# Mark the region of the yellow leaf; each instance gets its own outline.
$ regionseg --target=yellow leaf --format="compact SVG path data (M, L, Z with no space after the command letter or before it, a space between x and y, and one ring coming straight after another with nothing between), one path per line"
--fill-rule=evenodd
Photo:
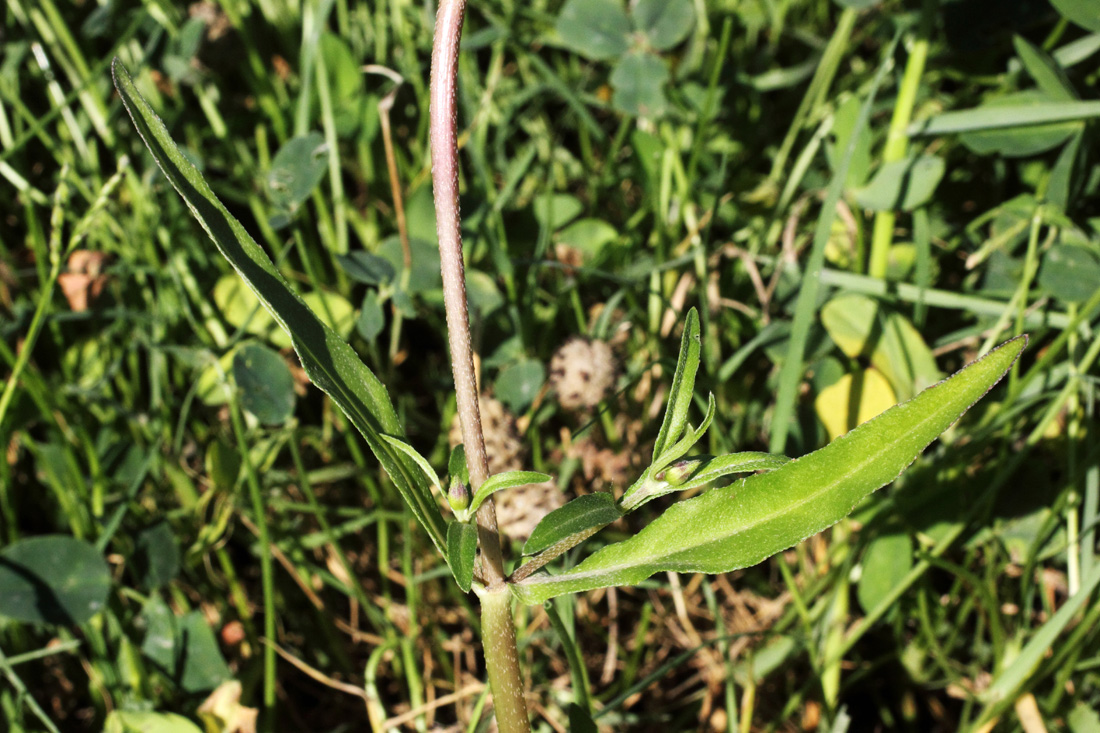
M871 368L859 372L845 375L835 383L822 390L815 401L815 410L829 433L830 440L836 439L858 425L869 420L894 405L897 401L895 394L889 383L879 371Z

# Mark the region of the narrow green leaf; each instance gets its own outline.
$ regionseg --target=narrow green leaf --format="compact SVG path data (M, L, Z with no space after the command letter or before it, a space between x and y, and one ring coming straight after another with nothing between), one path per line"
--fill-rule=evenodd
M525 544L523 551L524 555L533 555L594 528L601 528L620 518L622 514L612 495L600 492L579 497L552 511L541 520Z
M693 459L694 467L686 479L677 483L652 477L658 472L650 471L622 497L620 504L624 514L632 511L654 498L670 493L700 488L724 476L734 474L776 469L791 461L785 456L759 452L743 452L715 457L703 456Z
M511 471L493 475L486 479L477 490L472 500L469 511L472 513L476 512L483 502L492 494L498 491L550 481L551 476L540 472L520 471Z
M926 120L913 123L906 132L912 136L950 134L964 132L1082 120L1100 116L1100 101L1055 102L1036 99L1035 103L1012 106L985 105L973 109L947 112Z
M651 474L656 474L686 454L703 436L712 422L716 407L713 394L708 394L708 408L703 420L697 429L688 425L682 438L676 443L665 450L664 454L658 457L653 463L651 469Z
M678 361L671 388L668 402L661 427L653 451L654 458L661 458L667 445L678 440L682 434L687 422L687 416L693 397L695 377L699 366L701 345L699 319L696 309L691 308L685 321Z
M457 479L464 484L469 484L469 479L468 466L465 452L464 445L460 443L454 447L450 455L448 463L448 474L453 479Z
M710 458L702 461L697 471L679 486L673 488L678 492L702 487L722 477L733 474L775 470L789 463L791 459L785 456L759 452L742 452Z
M351 347L320 320L291 289L263 250L214 195L197 169L186 159L172 140L165 126L138 92L128 72L116 58L112 65L115 86L136 128L165 176L181 196L222 254L233 266L283 329L287 332L307 374L315 385L331 397L360 432L439 551L445 552L442 517L426 482L413 462L382 439L380 434L401 435L403 431L385 387L363 363Z
M1097 565L1088 577L1084 578L1078 591L1048 620L1043 624L1027 643L1013 661L997 674L992 683L981 695L981 699L994 706L1008 705L1015 698L1019 689L1031 676L1039 666L1044 657L1070 622L1074 619L1078 612L1089 600L1093 593L1100 584L1100 565ZM992 717L987 710L985 717Z
M601 549L569 572L554 576L536 574L511 587L524 603L539 603L558 595L614 585L633 585L661 571L719 573L750 566L830 526L848 514L867 495L896 478L936 437L949 427L1006 373L1026 345L1027 337L1018 337L909 401L893 407L825 447L769 473L760 474L672 506L633 538Z
M868 125L874 101L889 69L898 40L896 35L894 40L886 50L843 151L835 167L833 179L828 188L815 228L812 248L801 280L792 323L789 343L780 372L769 442L770 453L784 454L798 392L804 376L806 350L818 305L818 298L825 261L825 250L832 236L837 207L847 183L849 171L856 154L863 131Z
M447 525L447 543L449 563L455 579L461 590L468 593L471 589L478 542L477 525L470 523L454 521Z
M1072 101L1078 98L1062 70L1051 57L1018 34L1013 40L1017 55L1030 76L1034 79L1039 88L1052 98L1062 101Z
M436 489L442 493L442 487L438 477L435 471L427 460L409 444L402 440L389 435L382 434L381 438L405 455L409 457L421 470Z

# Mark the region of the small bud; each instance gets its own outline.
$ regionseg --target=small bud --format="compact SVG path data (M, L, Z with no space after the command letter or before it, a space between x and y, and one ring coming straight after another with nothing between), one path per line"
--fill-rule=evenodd
M470 500L469 493L465 485L461 481L453 480L450 485L448 492L447 499L449 506L456 512L465 511L470 505Z
M684 483L695 471L702 462L697 460L682 460L674 463L656 477L672 486L678 486Z

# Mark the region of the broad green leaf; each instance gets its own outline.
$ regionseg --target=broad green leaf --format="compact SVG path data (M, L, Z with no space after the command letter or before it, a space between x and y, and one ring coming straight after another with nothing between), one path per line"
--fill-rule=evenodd
M239 475L242 464L241 454L221 439L216 439L211 442L206 451L204 463L207 475L215 488L222 490L229 490L233 488Z
M356 251L345 255L337 255L336 258L346 274L352 279L358 282L369 285L379 285L391 282L395 275L395 268L387 259L365 251Z
M578 250L583 256L586 264L590 264L600 259L604 249L619 238L619 232L612 226L606 222L599 219L585 218L574 222L560 232L557 238L558 242Z
M17 621L69 625L85 623L106 606L111 584L110 571L104 558L90 543L70 536L58 535L45 535L17 541L0 550L0 615Z
M262 300L236 276L229 274L219 279L214 288L213 300L228 323L235 328L243 328L245 332L267 340L279 348L291 348L292 340L288 333L281 329L278 322L263 306ZM354 325L354 308L341 296L334 293L308 292L301 298L318 318L342 336L347 336Z
M267 310L262 307L262 303L240 278L232 274L226 274L217 281L213 290L213 302L229 325L235 328L243 329L246 333L268 340L279 328Z
M134 565L143 586L149 589L158 588L174 580L180 572L180 550L174 533L168 520L163 520L141 530L137 535L135 543Z
M535 528L523 549L523 555L534 555L583 535L582 539L621 517L622 513L611 494L600 492L576 498L546 515Z
M232 676L212 630L202 612L197 610L187 613L178 619L177 648L182 664L179 680L181 688L188 693L194 693L212 690Z
M868 544L863 554L861 573L857 588L857 596L861 607L868 613L874 610L884 600L899 581L904 578L913 565L913 555L910 537L902 532L878 537Z
M609 79L614 90L612 101L614 107L625 114L647 118L659 118L667 112L668 103L663 90L669 78L669 70L665 62L652 53L639 50L624 55L616 65Z
M832 127L826 140L825 149L830 168L835 171L843 161L848 147L852 140L853 134L857 134L848 167L845 183L845 189L857 188L866 182L874 157L874 137L870 128L866 125L859 124L863 101L858 95L851 95L836 109Z
M241 407L256 417L262 425L282 425L293 415L296 399L293 376L283 358L277 353L259 343L252 342L244 345L235 351L232 364L234 381L238 388Z
M522 359L502 369L494 381L494 395L514 412L519 414L531 405L546 380L545 368L540 360Z
M139 621L145 628L145 636L141 648L143 654L187 692L192 693L212 690L231 676L230 671L217 643L212 630L200 611L192 611L178 618L162 600L154 596L144 605Z
M1071 733L1100 733L1100 712L1094 710L1085 703L1078 702L1072 711L1067 715L1066 722Z
M271 167L264 179L272 204L280 208L294 210L308 198L327 172L329 152L323 136L319 133L313 132L306 135L293 138L283 145L272 160Z
M1038 277L1039 286L1046 293L1066 303L1079 303L1088 300L1100 285L1100 259L1095 252L1082 246L1061 244L1053 247L1044 254Z
M701 345L698 313L694 307L686 315L678 360L662 424L653 449L653 457L658 461L665 451L668 445L678 440L684 431L687 421L687 415L693 399L695 377L699 366Z
M104 724L104 733L203 733L201 729L187 718L171 713L162 713L143 711L134 711L114 710L108 716Z
M947 112L926 120L913 123L908 130L909 135L938 135L1038 125L1048 125L1084 120L1100 116L1100 101L1062 102L1053 101L1040 93L1022 92L1014 95L1007 95L973 109Z
M816 398L814 404L817 415L825 426L830 439L835 439L883 412L896 403L896 396L889 383L880 372L871 367L852 374L845 374L835 383L823 389Z
M432 241L412 237L409 242L411 261L407 285L403 286L410 294L425 293L441 290L442 286L439 251L433 235ZM379 248L378 255L389 262L395 271L394 282L404 283L404 255L400 238L393 236L385 240Z
M632 11L634 21L638 30L644 33L653 48L659 50L669 50L684 40L690 32L694 22L694 9L690 0L638 0Z
M583 204L575 197L568 194L540 195L532 202L533 214L541 227L550 231L556 231L576 218L583 210Z
M476 512L483 502L492 494L498 491L546 482L552 477L543 473L527 471L510 471L492 475L484 481L475 493L470 506L470 514Z
M1013 40L1017 54L1028 73L1034 80L1040 89L1052 99L1060 101L1072 101L1077 99L1076 93L1062 70L1051 57L1018 34Z
M941 157L924 155L911 157L905 160L889 162L882 165L867 184L852 193L860 206L876 211L911 211L929 202L945 171L945 163Z
M599 550L572 570L556 575L536 574L511 587L522 603L539 603L558 595L614 585L633 585L661 571L719 573L753 565L841 520L866 496L896 478L933 440L956 421L1006 373L1026 345L1026 337L1018 337L906 403L894 407L827 446L768 473L760 474L673 505L634 537Z
M426 481L412 461L383 440L380 434L401 435L403 431L385 387L363 363L349 345L319 319L291 289L269 258L243 227L218 200L195 167L189 163L171 139L164 125L137 91L129 74L117 59L111 64L116 87L135 126L165 176L179 193L220 251L239 273L272 316L289 335L310 380L334 400L360 432L439 551L445 552L442 517L432 497Z
M889 380L897 397L904 401L943 377L936 364L934 356L914 326L901 314L881 308L877 301L861 295L846 293L833 298L821 308L821 321L832 340L850 358L869 358L873 366ZM833 379L818 385L820 390L837 380Z
M1094 0L1050 0L1051 4L1055 7L1062 16L1085 29L1095 32L1100 32L1100 8Z
M356 324L356 330L363 339L372 343L381 333L385 326L385 316L376 291L368 290L364 297Z
M593 60L607 60L621 55L629 49L630 43L631 24L623 6L622 0L568 0L560 13L556 26L559 35L567 47Z
M455 521L448 524L447 533L447 543L451 569L457 583L463 592L469 592L471 588L478 544L478 532L476 524Z
M466 289L469 308L471 315L483 317L487 316L504 304L504 298L492 277L484 272L472 269L466 269Z

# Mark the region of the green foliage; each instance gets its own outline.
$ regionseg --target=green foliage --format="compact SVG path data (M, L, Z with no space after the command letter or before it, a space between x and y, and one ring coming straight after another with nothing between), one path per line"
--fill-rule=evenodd
M135 124L165 175L188 204L213 241L287 334L313 383L328 393L342 408L366 439L372 450L396 482L408 504L439 550L445 552L440 515L423 480L406 458L381 439L384 432L400 436L402 430L385 388L348 345L318 319L302 299L295 295L261 249L212 193L196 169L183 158L161 122L136 90L128 73L117 61L113 67L117 87Z
M896 478L924 449L1004 376L1026 346L1026 338L1017 338L910 401L894 407L818 451L773 470L673 505L633 538L604 547L570 571L551 576L534 576L513 587L518 598L526 603L540 603L557 595L613 585L633 585L661 571L721 573L752 565L841 520L867 495Z
M461 590L466 593L471 590L478 543L478 531L476 525L460 521L455 521L448 524L447 533L447 550L455 580Z
M1031 704L1049 730L1093 731L1100 690L1096 572L1100 485L1093 416L1100 300L1096 87L1100 32L1094 2L892 2L502 2L468 6L457 100L463 233L474 350L481 356L481 388L507 407L489 454L495 468L553 475L564 499L598 494L625 498L587 529L526 558L520 552L544 486L495 494L512 580L565 572L718 490L739 497L740 477L797 463L861 421L1026 330L1033 344L998 388L902 475L829 532L729 576L653 576L636 591L557 597L547 610L516 613L527 692L552 727L624 730L787 729L817 714L824 729L892 728L960 730L1018 725L1014 708ZM450 526L441 491L464 472L446 463L453 411L427 146L432 13L410 0L369 3L67 3L12 0L0 28L0 338L0 552L59 534L94 547L104 588L97 613L45 622L4 616L0 638L0 729L55 731L194 717L212 679L238 678L263 732L303 719L320 731L376 726L407 709L406 727L486 727L478 654L465 624L477 600L461 592L470 551L448 549ZM264 425L247 407L234 364L246 349L274 351L301 383L291 339L257 296L216 252L130 125L108 71L117 54L188 160L315 315L309 330L325 350L325 323L385 387L400 429L383 468L335 400L308 386L293 397L292 418ZM617 363L613 389L591 413L561 410L546 383L555 349L575 335L608 340ZM681 332L694 306L699 318L698 368L681 432L650 457L670 395ZM186 671L188 626L222 657ZM431 530L411 521L402 490L421 498ZM311 681L290 657L348 687L345 692ZM343 380L368 394L374 381L354 366Z
M633 4L629 16L620 0L568 0L562 9L556 24L558 35L567 47L590 59L598 61L616 61L609 80L614 90L612 105L624 114L653 119L664 117L669 109L665 88L670 77L668 66L655 52L669 51L683 42L695 24L695 10L691 0L643 0Z
M0 550L0 615L17 621L66 625L84 623L104 609L110 592L111 580L109 569L100 552L91 544L72 537L60 535L44 535L15 542Z
M292 416L295 404L294 379L286 363L279 354L260 344L250 343L235 351L233 357L233 378L239 392L241 406L265 425L273 425L285 423Z
M525 543L523 551L525 555L533 555L566 544L574 546L584 539L622 516L614 497L605 493L596 493L578 497L548 514L539 524Z

